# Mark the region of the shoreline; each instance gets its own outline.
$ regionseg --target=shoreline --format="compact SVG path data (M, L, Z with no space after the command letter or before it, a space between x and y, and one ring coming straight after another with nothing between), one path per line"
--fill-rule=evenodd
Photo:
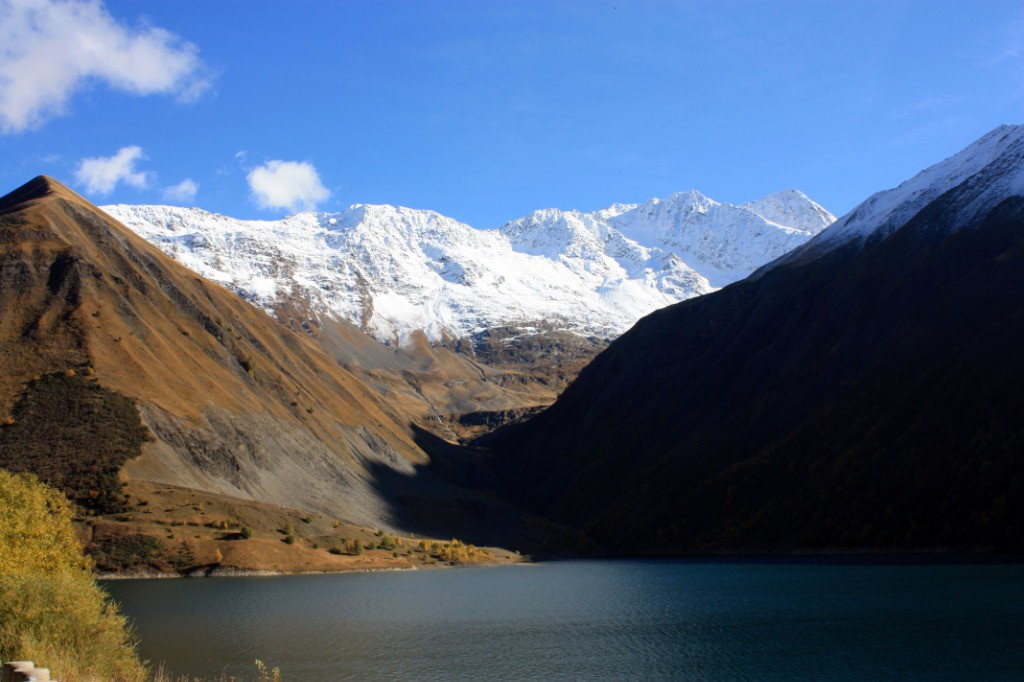
M1024 554L1002 553L985 553L928 551L908 552L882 552L862 551L838 552L742 553L731 553L699 552L689 553L664 551L643 553L608 553L586 557L541 556L541 560L554 561L582 559L603 560L663 560L699 563L774 564L861 565L955 565L1024 564Z
M989 554L922 552L898 553L831 553L751 554L682 554L660 553L638 554L608 554L589 556L541 556L535 559L504 563L365 568L294 571L231 568L193 571L185 574L154 571L111 572L95 573L93 578L99 581L253 577L265 577L408 572L474 568L493 568L505 566L534 567L552 563L581 561L672 561L691 563L790 565L880 566L963 565L1024 565L1024 554Z
M94 579L100 581L123 580L147 580L243 577L266 577L300 575L319 575L353 573L404 572L433 569L423 569L413 566L406 568L359 568L324 571L304 571L292 572L261 569L214 569L210 571L199 570L185 574L153 571L142 571L119 573L100 573L94 574Z
M187 573L179 573L151 570L94 573L93 578L98 581L165 580L208 578L269 578L285 576L329 576L341 573L390 573L457 568L495 568L503 566L535 566L566 561L679 561L689 563L724 563L777 565L783 564L828 565L933 565L1024 564L1024 554L997 554L941 552L830 552L824 553L799 552L790 554L714 554L683 554L661 553L633 554L601 554L589 556L542 555L532 559L502 563L488 563L367 568L343 568L332 570L275 570L260 568L215 568L211 570L198 569Z
M432 565L401 567L359 568L319 571L315 570L305 571L279 571L263 569L214 569L210 571L199 570L184 574L153 571L139 571L119 573L94 573L94 579L98 581L133 580L160 580L245 577L267 577L380 573L399 573L455 569L482 568L493 568L511 566L540 566L544 561L523 561L504 563L448 565Z

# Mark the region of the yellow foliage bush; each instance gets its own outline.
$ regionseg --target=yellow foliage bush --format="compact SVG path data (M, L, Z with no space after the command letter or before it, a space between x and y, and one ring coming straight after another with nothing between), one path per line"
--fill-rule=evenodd
M27 474L12 474L0 469L0 660L35 660L38 665L50 668L56 678L66 682L106 681L135 682L146 679L146 671L136 654L133 638L117 608L93 580L88 560L83 557L72 526L70 509L63 495Z
M59 492L39 482L32 475L12 474L0 469L0 546L3 552L0 568L1 573L34 573L87 569L87 561L82 554L71 524L71 514L65 497Z

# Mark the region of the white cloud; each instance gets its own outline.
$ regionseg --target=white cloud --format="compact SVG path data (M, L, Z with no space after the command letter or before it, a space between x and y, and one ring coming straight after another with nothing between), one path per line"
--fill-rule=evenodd
M198 183L189 178L187 178L177 184L164 188L163 193L163 200L181 203L188 203L194 201L199 187Z
M257 167L248 174L247 178L253 196L260 208L269 209L278 209L282 208L294 211L311 209L330 196L330 192L324 187L314 166L307 162L272 160L261 166Z
M64 113L72 93L91 83L102 82L114 88L138 95L174 94L184 101L194 101L209 85L197 48L164 29L153 27L132 28L124 26L108 13L101 0L0 0L0 131L10 133L37 127L47 120Z
M82 159L75 172L75 178L78 183L84 186L87 193L104 195L112 192L120 182L138 188L145 188L148 183L147 172L137 171L135 167L136 162L146 158L141 147L137 146L122 147L115 155L108 157L94 157Z

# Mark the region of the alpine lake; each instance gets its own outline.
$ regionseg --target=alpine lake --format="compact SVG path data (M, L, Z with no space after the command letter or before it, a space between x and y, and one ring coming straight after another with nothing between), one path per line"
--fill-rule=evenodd
M136 627L144 659L163 663L176 675L253 677L257 658L281 670L282 680L417 679L507 680L596 679L747 680L1024 679L1024 564L924 564L903 562L747 560L617 560L565 561L519 566L382 573L107 581L104 585Z

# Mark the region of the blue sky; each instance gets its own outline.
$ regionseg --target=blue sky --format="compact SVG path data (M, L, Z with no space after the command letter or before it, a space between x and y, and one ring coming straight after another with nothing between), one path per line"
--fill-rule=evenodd
M562 2L307 2L110 1L85 7L69 21L68 7L49 0L0 0L0 190L12 189L38 173L52 174L97 203L173 203L200 207L238 217L277 217L306 206L335 211L353 203L390 203L436 210L479 227L494 227L541 207L593 209L694 188L718 200L738 203L784 188L799 188L837 214L965 146L998 124L1024 122L1024 7L1018 2L648 2L637 0Z

